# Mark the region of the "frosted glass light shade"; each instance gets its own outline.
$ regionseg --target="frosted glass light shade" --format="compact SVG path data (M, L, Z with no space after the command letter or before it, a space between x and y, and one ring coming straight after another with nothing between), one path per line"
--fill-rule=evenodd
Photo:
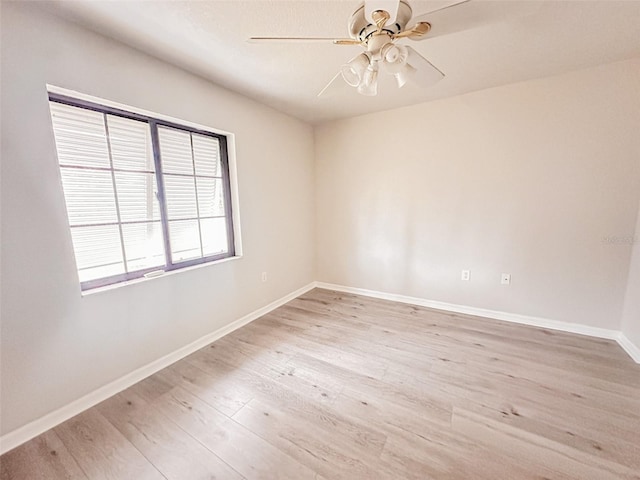
M399 88L403 87L407 82L411 78L415 75L416 69L410 65L405 64L403 68L398 72L394 74Z
M343 78L347 84L353 87L357 87L362 82L365 71L369 65L369 58L364 52L351 60L346 64L341 67L341 73Z
M357 91L361 94L367 96L377 96L377 80L378 70L370 66L365 70L362 81L358 87Z

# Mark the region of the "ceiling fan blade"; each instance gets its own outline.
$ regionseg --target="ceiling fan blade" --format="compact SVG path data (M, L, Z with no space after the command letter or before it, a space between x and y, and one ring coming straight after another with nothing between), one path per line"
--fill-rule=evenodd
M471 1L473 0L457 0L449 4L433 10L431 10L420 15L421 16L432 14L436 12L454 7Z
M524 16L534 12L539 8L538 2L526 2L514 1L492 2L464 0L461 2L455 3L434 11L414 17L411 21L411 28L421 22L427 22L431 25L431 29L426 35L410 37L414 40L420 40L449 34L497 23Z
M339 45L361 45L360 41L352 39L339 39L327 37L250 37L247 41L250 43L319 43L331 43Z
M385 25L389 25L395 23L400 0L365 0L365 17L370 23L375 24L376 22L373 16L373 12L380 10L385 11L389 14L389 18L385 23Z
M341 72L338 72L329 82L317 95L318 99L319 97L325 98L330 97L340 91L352 88L348 86L342 77Z
M428 87L433 85L444 78L444 74L438 68L434 66L425 58L410 46L406 46L408 54L407 60L407 64L416 70L409 78L420 87Z

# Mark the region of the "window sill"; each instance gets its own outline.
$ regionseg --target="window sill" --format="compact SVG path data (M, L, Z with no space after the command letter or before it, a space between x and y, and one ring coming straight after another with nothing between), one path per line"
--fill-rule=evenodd
M117 289L131 285L145 282L189 271L208 267L236 260L241 259L243 255L238 255L229 257L218 260L169 271L167 271L161 274L147 277L143 277L114 284L82 291L81 292L81 297L89 296L100 293Z

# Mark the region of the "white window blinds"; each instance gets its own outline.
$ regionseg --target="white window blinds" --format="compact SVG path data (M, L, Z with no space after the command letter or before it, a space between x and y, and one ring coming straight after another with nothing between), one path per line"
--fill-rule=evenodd
M64 193L79 277L83 288L90 288L141 276L150 271L161 269L167 270L233 255L228 171L220 137L164 124L150 118L128 118L122 114L59 101L52 99L50 107Z
M159 127L159 137L169 230L173 257L181 260L218 254L227 251L227 237L222 177L221 177L219 140L192 133L165 127Z

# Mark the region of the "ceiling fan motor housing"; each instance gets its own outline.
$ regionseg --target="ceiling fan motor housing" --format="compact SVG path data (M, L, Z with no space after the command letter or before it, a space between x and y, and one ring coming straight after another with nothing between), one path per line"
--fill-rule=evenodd
M363 3L352 15L349 20L348 29L350 37L359 41L367 43L370 38L378 31L378 27L365 18L365 8ZM399 3L395 23L384 26L382 31L390 35L394 35L399 33L404 30L412 15L412 10L408 3L401 0Z
M367 50L370 54L371 58L375 60L382 60L381 51L385 45L391 44L393 40L390 35L382 33L384 34L375 35L371 36L367 42Z

